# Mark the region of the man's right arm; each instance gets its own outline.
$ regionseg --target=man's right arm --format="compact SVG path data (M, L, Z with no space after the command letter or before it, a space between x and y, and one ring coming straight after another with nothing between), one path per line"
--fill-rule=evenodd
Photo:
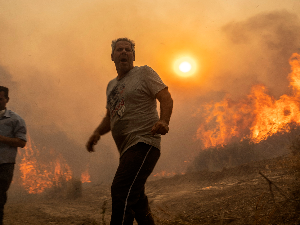
M96 145L100 139L101 136L107 133L111 130L110 125L110 110L109 112L108 108L105 116L102 121L91 136L88 141L86 145L87 150L90 152L94 152L94 145Z

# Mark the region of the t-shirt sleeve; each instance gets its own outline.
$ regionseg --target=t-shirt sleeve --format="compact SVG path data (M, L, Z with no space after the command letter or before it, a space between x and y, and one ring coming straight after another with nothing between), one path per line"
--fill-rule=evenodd
M14 132L15 138L18 138L26 142L27 142L27 140L26 136L27 130L25 122L22 118L18 118L15 123Z
M168 86L164 84L164 83L160 77L151 67L147 66L145 66L145 70L144 77L145 85L148 90L150 95L153 97L155 97L156 94Z

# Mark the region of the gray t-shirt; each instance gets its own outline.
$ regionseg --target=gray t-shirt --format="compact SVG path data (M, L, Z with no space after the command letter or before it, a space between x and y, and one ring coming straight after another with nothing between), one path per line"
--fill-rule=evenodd
M107 87L107 104L106 108L110 111L110 123L112 135L119 151L121 156L128 148L140 142L148 144L160 149L160 143L161 139L160 135L156 135L152 136L151 129L155 123L159 120L157 109L157 105L155 96L158 92L167 87L156 72L148 66L143 66L139 67L135 67L128 72L124 77L119 80L116 78L110 81Z

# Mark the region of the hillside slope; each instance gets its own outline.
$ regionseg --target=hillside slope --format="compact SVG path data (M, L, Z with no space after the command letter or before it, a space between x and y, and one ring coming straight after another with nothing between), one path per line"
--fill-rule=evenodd
M299 174L299 156L288 155L261 161L250 163L216 172L205 171L175 176L171 178L165 178L147 183L146 189L157 224L167 225L176 224L194 225L199 224L234 224L239 225L252 224L277 224L300 224L300 208L299 197L300 183L298 178ZM69 198L53 191L37 196L15 196L12 192L5 209L5 225L18 225L31 224L35 225L46 224L74 224L78 225L97 224L109 224L111 203L109 186L91 184L83 187L82 196L75 199Z

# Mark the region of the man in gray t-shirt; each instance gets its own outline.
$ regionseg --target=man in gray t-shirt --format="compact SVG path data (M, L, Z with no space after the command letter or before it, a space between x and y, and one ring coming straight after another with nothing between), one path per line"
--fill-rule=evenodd
M100 124L96 129L88 141L86 146L89 153L94 151L93 146L98 142L101 136L111 131L119 152L120 152L120 162L111 187L112 205L111 225L132 225L135 218L138 224L149 225L153 225L154 221L150 209L145 191L145 184L147 179L153 170L160 156L160 145L161 135L165 135L169 130L169 123L173 106L173 101L167 87L162 81L158 74L148 66L134 67L133 62L135 59L135 46L134 42L126 38L120 38L112 42L112 50L111 59L115 64L118 76L109 82L106 93L107 93L106 115ZM160 114L158 116L156 100L160 101Z
M110 111L110 121L111 131L121 156L129 148L139 142L143 142L160 149L160 134L151 135L151 130L153 126L159 119L155 95L166 87L156 72L146 65L141 67L135 67L128 72L126 76L119 80L116 78L109 82L107 89L107 104L106 108Z

